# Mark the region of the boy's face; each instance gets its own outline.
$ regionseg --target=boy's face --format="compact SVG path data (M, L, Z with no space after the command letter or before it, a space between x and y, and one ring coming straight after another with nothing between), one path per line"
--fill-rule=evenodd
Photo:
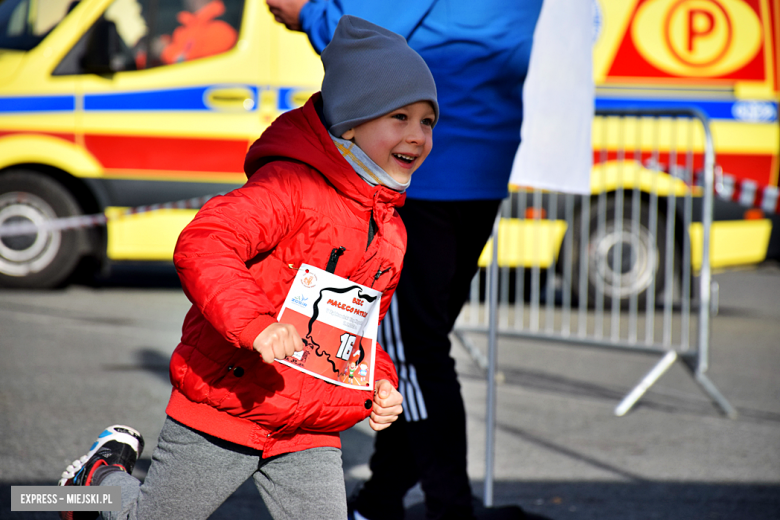
M402 107L347 131L340 137L354 142L378 165L397 182L404 184L408 182L412 174L422 163L431 151L432 145L432 126L435 121L435 112L428 102L420 101Z

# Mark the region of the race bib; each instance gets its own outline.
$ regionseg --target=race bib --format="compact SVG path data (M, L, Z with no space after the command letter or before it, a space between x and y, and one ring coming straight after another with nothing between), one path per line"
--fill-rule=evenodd
M286 365L321 379L346 387L364 390L373 390L374 382L375 355L381 292L353 282L313 266L302 263L277 318L279 322L294 325L304 342L304 350L279 361Z

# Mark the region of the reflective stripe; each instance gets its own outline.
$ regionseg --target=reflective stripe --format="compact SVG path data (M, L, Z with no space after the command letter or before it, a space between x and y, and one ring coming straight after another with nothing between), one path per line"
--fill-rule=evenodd
M62 95L60 96L7 96L0 97L0 113L33 112L71 112L75 110L75 96L71 95Z
M145 91L84 94L84 111L121 111L125 112L138 111L210 111L214 109L207 104L206 99L210 91L222 89L245 89L253 98L252 110L257 109L257 88L249 85L211 85L174 89L149 90Z
M659 110L668 109L689 108L694 107L703 112L711 119L719 119L752 122L771 123L778 120L778 103L763 101L746 101L689 99L642 98L632 97L627 93L626 97L612 97L600 96L595 99L595 109L623 109L629 107L633 109L655 109Z
M212 111L216 110L207 104L206 99L209 92L222 89L245 89L253 99L252 109L243 109L247 112L257 111L258 101L258 87L252 85L232 84L221 85L217 84L183 88L121 92L89 93L83 95L83 107L85 112L98 111L119 111L123 112L146 111ZM76 96L71 94L55 96L0 96L0 113L19 112L51 112L74 111L76 107Z

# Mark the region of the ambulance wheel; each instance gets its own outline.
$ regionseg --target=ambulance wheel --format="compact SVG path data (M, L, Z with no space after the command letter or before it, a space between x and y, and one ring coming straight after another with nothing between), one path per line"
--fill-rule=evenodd
M588 242L586 246L587 262L587 298L589 306L595 306L603 294L604 309L610 309L614 299L619 299L621 307L628 308L632 295L637 295L638 308L647 308L648 292L652 289L656 305L664 290L666 277L665 266L667 221L662 211L658 211L655 234L651 233L649 211L644 205L640 208L639 217L636 228L632 227L632 202L624 199L622 219L618 216L614 197L610 196L607 201L604 227L599 229L599 220L595 204L591 204ZM580 291L581 250L580 235L576 233L573 250L572 290ZM679 256L676 250L674 264L679 267ZM575 222L574 229L581 230L581 222Z
M39 230L15 236L3 236L0 230L0 287L15 288L53 288L62 283L75 269L79 261L79 234L83 230ZM59 182L38 172L27 170L13 170L0 175L0 227L16 224L41 224L59 218L80 215L81 211L75 199Z

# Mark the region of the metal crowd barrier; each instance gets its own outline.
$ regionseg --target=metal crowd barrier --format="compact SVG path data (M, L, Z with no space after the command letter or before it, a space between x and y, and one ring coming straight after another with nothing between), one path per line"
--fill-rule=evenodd
M496 349L497 337L514 337L659 355L660 359L617 406L614 413L622 417L675 362L681 361L698 384L726 416L735 418L736 412L707 376L711 318L717 311L717 284L712 281L709 258L714 189L714 150L707 117L696 110L597 110L593 126L594 164L591 177L591 197L529 189L515 191L504 203L480 262L484 268L473 280L470 298L458 320L453 334L487 373L488 386L487 413L485 504L491 506L495 419ZM487 358L468 338L471 333L488 334Z

